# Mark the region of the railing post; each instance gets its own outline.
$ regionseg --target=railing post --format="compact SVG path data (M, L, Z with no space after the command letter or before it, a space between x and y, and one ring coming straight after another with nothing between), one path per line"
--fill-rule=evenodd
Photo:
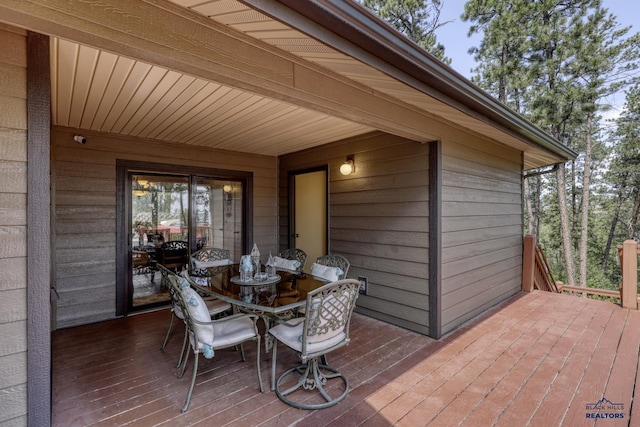
M623 242L622 263L622 286L621 301L622 307L627 308L637 309L637 288L638 274L637 270L638 260L638 244L633 240L627 240Z
M525 292L532 292L534 288L535 259L536 237L532 235L526 235L524 238L523 255L522 278L522 290Z

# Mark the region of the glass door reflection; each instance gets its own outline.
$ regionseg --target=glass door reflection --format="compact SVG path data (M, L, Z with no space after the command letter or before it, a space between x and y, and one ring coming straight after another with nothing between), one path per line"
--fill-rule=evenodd
M177 271L182 270L188 262L189 228L189 178L185 176L171 176L133 173L131 177L131 236L132 260L131 281L133 289L130 306L135 309L143 307L164 304L170 301L168 290L155 266L160 263Z
M243 203L243 186L241 182L203 177L195 177L194 204L196 231L196 250L205 247L212 247L226 249L230 251L231 260L238 261L242 251L243 233L242 235L243 217L242 209Z

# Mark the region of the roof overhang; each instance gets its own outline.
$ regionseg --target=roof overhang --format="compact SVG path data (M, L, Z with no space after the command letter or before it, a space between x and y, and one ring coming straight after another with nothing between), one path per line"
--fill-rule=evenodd
M256 0L236 1L149 0L137 2L113 1L108 8L100 1L47 1L24 0L0 3L1 21L54 37L54 121L61 125L269 155L278 155L377 130L422 142L440 138L442 129L453 126L524 152L525 170L574 159L575 153L476 87L471 82L399 34L355 2L343 1Z

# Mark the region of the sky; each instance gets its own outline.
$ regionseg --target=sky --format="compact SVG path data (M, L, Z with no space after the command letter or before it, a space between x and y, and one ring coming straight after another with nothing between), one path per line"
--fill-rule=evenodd
M452 59L451 67L467 78L471 77L471 68L475 67L475 61L466 51L473 46L478 46L481 36L476 35L471 39L466 36L471 23L461 21L460 16L464 9L465 0L442 0L442 8L440 18L440 22L453 21L436 30L437 40L445 46L445 55ZM617 21L623 26L631 26L630 34L640 31L640 0L602 0L603 6L609 9L609 11L617 17ZM625 96L620 94L609 100L615 110L622 108Z

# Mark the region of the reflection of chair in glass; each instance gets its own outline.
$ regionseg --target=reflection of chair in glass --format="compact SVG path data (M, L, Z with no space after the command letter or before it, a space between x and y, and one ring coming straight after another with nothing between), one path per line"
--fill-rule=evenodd
M132 254L133 274L144 274L148 266L149 258L147 252L134 250Z
M232 309L231 304L221 300L213 298L205 298L205 303L209 312L210 318L213 319ZM176 306L172 298L171 314L169 326L162 345L160 349L164 350L167 344L173 326L174 316L183 321L184 323L184 315L180 307ZM163 278L168 287L169 281L169 276L173 273L161 265L158 266ZM182 348L177 365L178 367L181 362L186 345L187 335L187 329L185 325L185 331Z
M258 316L254 314L237 314L217 320L211 320L205 304L201 297L194 289L190 287L186 279L171 272L167 272L167 279L173 303L182 311L187 329L190 345L194 355L194 364L192 377L182 412L185 412L188 408L196 378L200 354L209 359L214 357L216 350L239 346L243 362L246 361L243 345L244 341L256 341L256 369L261 393L263 390L260 368L260 336L256 323ZM185 355L179 374L179 379L184 375L189 355Z
M331 278L330 281L337 280L346 279L350 265L349 261L342 255L325 255L317 258L314 264L321 266L340 269L340 271L335 270L337 277ZM316 275L314 272L314 266L312 265L311 275ZM332 273L324 269L318 269L323 271L325 273ZM317 275L321 278L328 278L323 275Z
M155 273L157 270L156 266L158 262L159 251L164 243L164 239L162 235L158 234L148 234L148 244L142 249L148 254L148 267L147 269L150 274L150 279L152 283L155 278Z
M160 234L149 234L148 237L148 245L156 248L161 247L164 242L164 237Z
M269 335L277 340L273 343L272 366L272 387L281 400L295 407L305 409L320 409L334 405L346 397L349 388L347 378L337 370L320 361L326 354L336 349L349 344L349 327L352 314L358 294L359 282L353 279L346 279L327 284L308 293L306 298L305 317L288 320L269 329ZM276 353L278 341L297 352L303 363L286 371L276 380ZM291 395L298 391L295 401Z
M307 258L307 254L303 250L295 248L291 248L281 252L278 256L279 258L290 261L296 261L299 263L294 272L283 269L278 269L278 272L282 279L278 286L278 305L285 305L297 301L300 295L296 282L297 277L303 273Z
M199 250L205 247L206 247L207 241L208 240L207 236L196 237L196 246L197 250Z
M176 272L180 271L188 264L188 247L187 242L176 240L174 241L168 241L163 244L160 249L160 257L159 262L165 267Z

